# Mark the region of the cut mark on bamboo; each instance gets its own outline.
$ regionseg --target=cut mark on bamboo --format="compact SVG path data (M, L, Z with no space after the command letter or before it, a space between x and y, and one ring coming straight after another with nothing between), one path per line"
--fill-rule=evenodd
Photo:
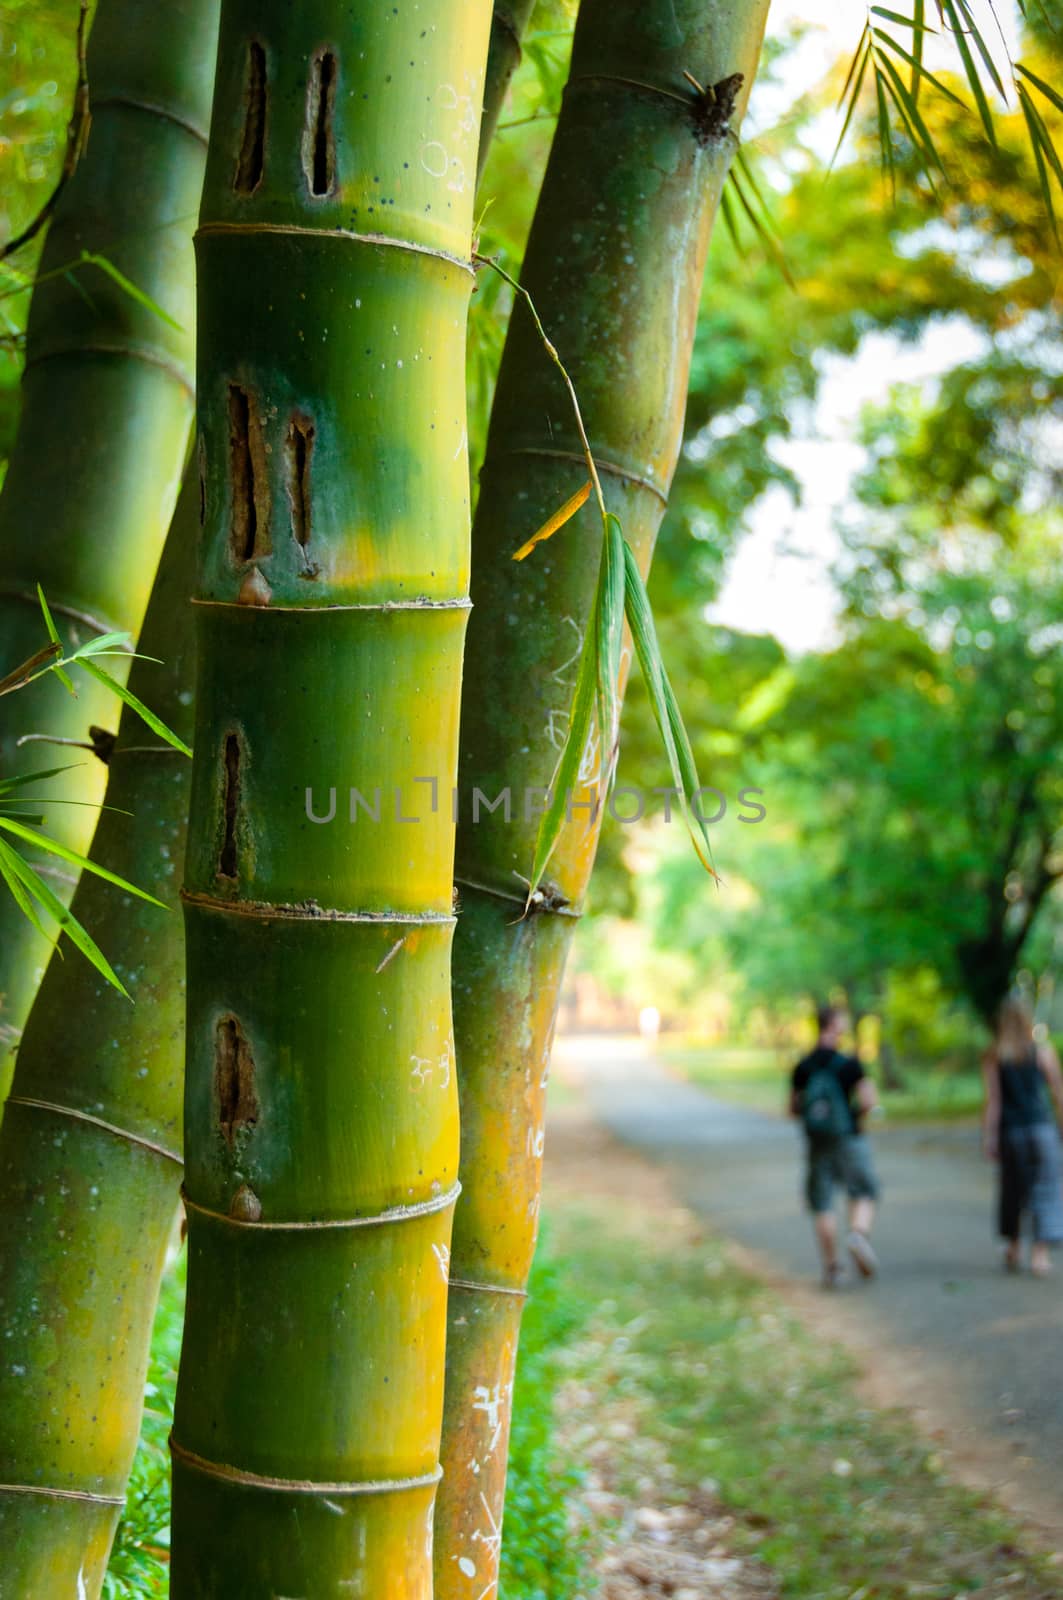
M456 1182L451 1188L428 1200L409 1205L390 1207L378 1213L351 1218L268 1221L261 1220L261 1207L258 1217L238 1214L233 1212L223 1213L192 1201L183 1187L181 1193L186 1209L226 1225L279 1232L339 1230L373 1227L410 1221L450 1209L454 1206L461 1191L461 1184Z
M527 1291L513 1287L481 1283L477 1281L451 1277L448 1284L451 1289L455 1288L469 1292L508 1296L524 1300L528 1298Z
M272 613L286 613L308 618L345 612L385 613L407 611L434 612L471 610L471 601L466 597L441 600L433 600L422 597L408 600L402 599L346 604L269 606ZM192 597L192 605L233 610L243 610L243 603Z
M195 400L194 376L162 352L132 343L125 344L100 341L89 343L81 341L75 345L57 344L50 348L38 351L27 358L24 365L24 372L52 359L86 358L90 359L100 356L114 357L139 361L160 368Z
M315 53L311 61L307 89L306 120L303 139L303 165L311 194L316 197L323 197L332 193L335 187L335 171L334 108L338 73L337 58L333 52L323 49Z
M595 454L594 460L597 471L647 489L657 497L664 506L668 504L668 495L653 479L611 462L601 459ZM581 453L535 446L514 447L502 453L509 455L527 455L575 462L585 467L586 459Z
M248 47L248 61L244 103L245 111L242 139L232 187L237 193L251 195L257 190L264 173L267 79L265 49L259 41L251 40Z
M229 387L229 417L231 496L230 548L233 559L241 565L269 554L269 498L266 455L262 424L257 404L252 392L233 382Z
M219 1130L231 1150L241 1136L252 1132L257 1124L260 1108L255 1085L256 1069L250 1046L239 1020L231 1013L218 1020L215 1032L215 1089L217 1100Z
M268 921L281 919L374 925L429 926L453 926L456 920L452 914L439 912L363 911L346 911L325 907L312 900L296 904L225 900L200 892L181 889L181 898L184 903L221 914L247 916Z
M252 1473L225 1463L213 1462L181 1446L171 1434L169 1444L171 1455L184 1466L206 1475L249 1486L284 1492L311 1494L356 1495L372 1495L435 1487L442 1475L442 1468L438 1466L429 1473L411 1478L340 1483L280 1478Z
M310 483L311 463L315 437L314 423L304 415L294 413L290 422L286 442L286 450L288 469L288 495L290 503L292 534L300 549L304 566L303 577L314 578L319 570L308 554L312 523L312 507Z
M200 223L196 233L197 239L211 235L238 235L267 234L309 236L318 239L330 239L395 249L435 259L465 271L475 280L476 274L472 261L455 256L449 252L416 242L375 233L366 233L345 229L312 227L296 224L259 221L253 222L216 222Z
M208 141L208 132L167 106L127 95L111 94L102 97L92 96L92 115L107 107L114 106L144 112L164 120L190 134L206 148Z
M91 1492L32 1485L0 1483L0 1494L26 1494L57 1498L102 1505L123 1507L125 1503L123 1498L96 1494Z
M235 882L238 876L237 825L239 813L241 780L241 755L239 739L234 732L226 736L223 752L224 787L223 794L223 836L218 863L218 876Z
M183 1161L180 1156L162 1145L89 1113L65 1106L30 1097L9 1095L6 1105L19 1105L47 1112L86 1123L128 1143L141 1147L174 1163L179 1167L183 1167Z

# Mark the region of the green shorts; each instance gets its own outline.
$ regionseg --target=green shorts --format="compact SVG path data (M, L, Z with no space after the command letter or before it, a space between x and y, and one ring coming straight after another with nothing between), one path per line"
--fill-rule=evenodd
M814 1213L828 1212L833 1208L835 1186L841 1186L850 1200L877 1199L880 1191L873 1164L869 1142L863 1135L852 1135L823 1142L808 1140L808 1160L805 1192L809 1209Z

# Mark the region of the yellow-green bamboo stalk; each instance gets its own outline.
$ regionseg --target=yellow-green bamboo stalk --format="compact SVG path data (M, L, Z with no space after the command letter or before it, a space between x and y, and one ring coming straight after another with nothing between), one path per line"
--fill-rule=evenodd
M188 1307L175 1414L172 1595L427 1600L441 1418L447 1265L458 1156L449 987L453 846L449 793L456 769L461 657L468 603L468 494L463 381L473 187L490 7L485 0L442 0L432 7L224 0L215 103L200 232L198 405L205 527L198 581L199 679L185 902L188 969L186 1141L189 1264Z
M151 1327L164 1253L179 1201L184 983L182 926L178 898L191 765L126 708L108 768L107 805L92 845L91 858L150 892L170 907L163 911L85 874L73 899L74 914L102 946L135 999L132 1005L64 941L66 960L53 956L27 1023L0 1138L0 1591L5 1600L98 1595L137 1440ZM129 687L186 740L191 737L193 664L190 592L198 527L198 487L193 474L181 497L146 616L140 648L164 663L135 662Z
M512 1384L521 1312L538 1225L546 1077L561 976L572 931L583 903L598 835L585 810L573 810L528 916L523 914L541 806L533 797L549 789L567 728L579 649L588 621L601 557L602 523L591 505L524 563L513 564L513 551L588 478L568 394L523 305L518 301L507 338L494 405L473 535L472 615L467 646L459 773L463 807L456 851L460 912L454 950L453 991L462 1130L461 1193L455 1221L448 1329L447 1390L435 1559L437 1600L484 1600L496 1594ZM618 516L643 571L647 569L680 446L691 349L709 234L759 54L767 0L582 0L564 103L521 275L575 384L608 506ZM508 790L512 810L470 812L475 789L492 801Z
M106 630L138 632L177 494L192 416L193 266L191 236L201 188L216 39L218 0L173 0L159 8L135 0L100 0L87 52L92 121L87 150L57 206L42 257L29 320L21 421L0 500L0 632L7 669L26 658L45 641L35 587L42 584L61 632L75 644ZM87 742L91 724L113 725L114 700L86 679L75 702L51 674L26 691L0 699L0 775L59 765L50 744L15 745L28 732ZM0 1094L8 1081L3 1056L16 1044L51 948L4 893L0 898ZM47 810L49 831L80 852L88 846L96 815L86 806L54 805ZM88 759L47 789L56 799L99 800L106 780L103 767ZM80 262L83 251L102 258L171 319L165 321L98 264ZM55 892L68 903L75 882L41 859Z

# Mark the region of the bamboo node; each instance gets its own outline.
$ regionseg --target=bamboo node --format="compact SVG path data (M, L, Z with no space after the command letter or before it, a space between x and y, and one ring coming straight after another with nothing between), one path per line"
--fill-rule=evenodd
M408 1478L346 1482L325 1482L274 1477L251 1472L225 1463L214 1462L180 1445L171 1433L168 1443L173 1459L191 1470L249 1487L288 1493L340 1495L367 1495L403 1492L436 1486L442 1475L442 1468L438 1466L428 1473Z

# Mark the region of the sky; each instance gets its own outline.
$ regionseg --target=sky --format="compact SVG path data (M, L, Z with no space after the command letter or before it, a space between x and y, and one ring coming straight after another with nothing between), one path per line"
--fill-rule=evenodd
M841 548L835 524L866 454L857 441L859 416L864 404L883 402L894 383L927 381L985 349L982 337L961 318L948 318L929 325L919 339L903 343L881 332L867 336L852 358L830 356L823 360L819 401L802 433L776 446L777 455L802 483L802 503L796 507L785 490L773 486L757 503L748 520L748 529L730 562L720 594L705 614L710 621L743 631L773 633L790 652L827 648L835 637L839 602L829 571ZM865 12L854 0L773 0L768 28L776 34L793 22L811 25L805 37L780 65L778 86L772 85L754 101L753 112L760 125L769 125L793 98L819 79L839 56L855 52ZM950 41L929 39L926 60L931 67L956 62ZM1016 18L1006 0L997 11L1012 50L1017 50ZM841 126L825 118L823 155L829 159ZM985 0L974 0L979 22L993 28Z

